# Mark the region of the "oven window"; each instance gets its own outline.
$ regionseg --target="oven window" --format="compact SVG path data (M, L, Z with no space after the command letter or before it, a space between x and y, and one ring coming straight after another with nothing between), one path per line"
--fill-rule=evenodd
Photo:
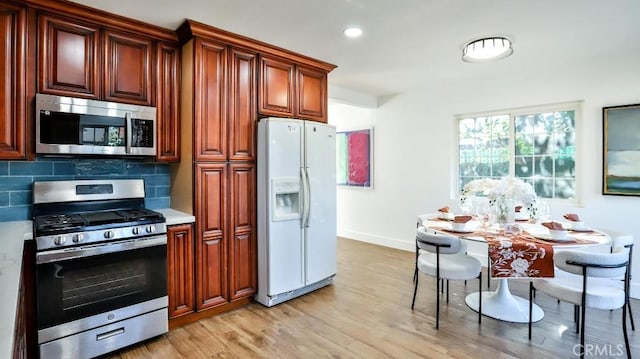
M149 287L146 264L146 259L141 258L120 261L116 263L106 263L98 269L92 267L76 269L66 274L62 280L62 310L66 311L88 306L93 306L103 302L113 301L121 297L143 292Z
M167 296L166 279L166 244L151 247L37 265L38 329L42 329L161 297Z

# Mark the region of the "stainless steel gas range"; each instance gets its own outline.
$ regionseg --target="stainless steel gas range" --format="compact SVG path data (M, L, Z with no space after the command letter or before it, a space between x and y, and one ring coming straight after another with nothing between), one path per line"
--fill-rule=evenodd
M41 358L88 358L95 357L164 333L168 330L166 271L166 221L162 214L144 208L144 180L79 180L35 182L33 190L34 237L36 241L36 283L38 343Z

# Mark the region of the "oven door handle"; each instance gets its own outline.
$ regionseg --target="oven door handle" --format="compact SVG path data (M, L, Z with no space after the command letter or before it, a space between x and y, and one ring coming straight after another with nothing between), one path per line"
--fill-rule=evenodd
M41 264L55 262L92 256L112 253L149 247L163 245L167 245L167 235L150 237L114 242L104 243L86 246L68 248L56 250L40 252L36 254L36 263Z

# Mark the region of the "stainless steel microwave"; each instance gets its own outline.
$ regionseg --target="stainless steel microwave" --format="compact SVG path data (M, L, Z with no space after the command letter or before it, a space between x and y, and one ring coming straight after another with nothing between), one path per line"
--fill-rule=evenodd
M156 156L156 108L151 107L42 94L36 94L36 153L68 155L72 154L91 155Z

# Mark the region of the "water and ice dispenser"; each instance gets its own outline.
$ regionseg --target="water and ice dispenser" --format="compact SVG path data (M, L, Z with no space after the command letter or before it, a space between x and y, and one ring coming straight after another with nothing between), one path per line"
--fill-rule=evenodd
M273 196L271 206L272 204L272 221L278 221L296 219L301 218L302 205L301 207L300 179L297 177L285 177L283 178L276 178L272 179L272 192Z

